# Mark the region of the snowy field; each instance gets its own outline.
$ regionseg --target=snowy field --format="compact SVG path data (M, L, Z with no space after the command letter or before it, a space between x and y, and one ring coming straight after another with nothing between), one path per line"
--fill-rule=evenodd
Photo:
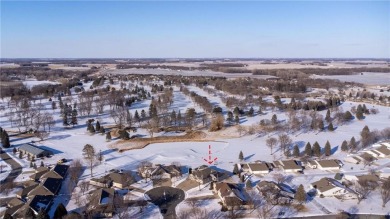
M330 79L336 79L342 81L354 82L363 84L368 85L389 85L390 83L390 73L373 73L369 72L367 73L363 73L363 75L359 74L353 75L313 75L313 78Z
M200 70L194 70L190 71L182 70L157 69L116 69L114 70L107 70L106 73L115 74L143 74L143 75L147 74L168 75L190 76L208 76L213 77L211 76L217 77L236 78L245 77L258 78L262 79L271 78L275 76L263 75L252 75L252 73L226 73L207 70L202 71Z
M101 125L106 126L113 124L113 120L107 112L100 115L79 117L79 125L67 127L62 126L59 109L51 110L51 103L46 100L41 100L45 108L43 110L52 113L57 121L48 138L42 141L35 137L25 138L16 138L11 136L11 144L16 147L34 141L36 145L48 148L54 152L54 157L44 159L45 165L54 164L62 157L71 160L83 158L82 151L85 144L92 144L97 152L101 152L104 157L104 161L93 169L93 177L104 176L110 169L136 170L138 165L142 161L149 161L155 164L170 164L174 162L179 162L188 168L194 168L207 163L203 160L208 157L208 146L211 145L213 158L217 157L217 162L212 165L216 168L232 171L235 163L239 162L238 156L241 150L247 162L257 161L258 160L271 162L282 158L281 151L276 151L271 155L270 150L265 143L267 137L278 137L276 132L262 137L257 134L240 137L235 126L229 127L219 132L213 133L207 133L210 141L204 142L183 142L161 143L152 144L142 149L131 150L120 153L112 148L113 144L118 143L118 139L107 142L104 135L98 134L91 134L87 132L85 123L88 118L94 118L99 120ZM312 144L316 141L323 147L328 140L332 147L332 154L330 158L344 159L348 154L340 151L340 146L343 140L350 140L353 136L359 140L361 131L366 124L372 130L381 130L390 126L390 108L388 107L366 104L368 109L377 108L380 112L375 115L367 115L363 121L354 120L347 124L337 127L334 132L324 131L320 132L314 131L303 133L295 133L290 135L294 145L297 144L302 152L307 142ZM341 209L346 210L358 208L360 213L390 213L389 207L383 209L380 204L373 201L379 199L379 193L375 192L369 199L362 201L358 206L356 200L350 201L342 201L332 198L315 198L315 202L310 202L305 205L309 210L305 212L296 212L296 216L319 215L323 213L318 206L323 206L331 212L336 213ZM335 173L321 170L308 170L303 174L293 174L293 180L288 184L294 188L302 183L308 192L310 183L326 176L333 177ZM180 92L178 87L174 87L174 102L169 108L169 112L174 109L184 113L187 108L194 107L198 113L203 111L187 96ZM258 124L261 119L271 119L272 115L276 114L280 122L287 119L286 113L276 110L264 109L263 114L250 117L244 116L240 118L241 125L246 126ZM203 96L207 96L214 106L221 106L224 111L229 110L224 104L219 96L211 96L203 90L192 85L187 88ZM355 175L367 173L370 168L360 165L354 165L355 169L351 170L351 164L346 164L340 171L348 174ZM12 157L24 167L23 171L27 173L20 176L16 181L22 181L28 177L28 172L33 170L29 168L29 162L12 154L12 148L6 150ZM150 99L134 103L129 110L134 115L136 109L139 113L143 108L147 112L151 100ZM17 127L12 127L6 114L6 110L0 114L0 126L14 132L18 131ZM389 171L389 159L381 159L374 165L378 171ZM204 195L210 195L210 190L206 189L200 191L195 189L187 191L187 197L194 197ZM72 200L56 199L57 203L62 201L69 211L78 209ZM211 209L220 209L219 201L215 199L203 204ZM146 190L151 189L152 185L139 182L132 186ZM345 111L359 104L354 102L345 102L341 105ZM149 218L161 217L157 208L152 208L149 212ZM253 183L272 178L271 174L261 177L255 177L251 179ZM150 137L146 129L139 128L135 134L146 137ZM87 180L91 178L90 172L86 169L79 180ZM26 85L31 86L42 83L47 81L25 81ZM189 208L184 202L177 206L179 210ZM7 99L2 99L0 103L6 109ZM135 197L142 199L143 193L135 193ZM170 135L173 133L158 133L154 136ZM92 83L87 83L83 85L87 90ZM72 99L77 100L77 95L73 94ZM325 116L326 111L320 111L321 115ZM150 90L150 86L144 85L145 89ZM231 178L238 183L238 178ZM117 84L113 87L119 88ZM108 111L108 106L104 111Z

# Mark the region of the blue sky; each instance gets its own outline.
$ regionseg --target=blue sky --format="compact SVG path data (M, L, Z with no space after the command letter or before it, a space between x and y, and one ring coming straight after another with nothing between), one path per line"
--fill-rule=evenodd
M390 58L390 1L355 1L290 1L284 2L250 1L246 2L230 1L183 1L148 1L144 2L128 1L71 1L67 2L55 1L1 1L1 58L8 58L125 58L199 58L203 57L272 58L327 58L331 57L346 58Z

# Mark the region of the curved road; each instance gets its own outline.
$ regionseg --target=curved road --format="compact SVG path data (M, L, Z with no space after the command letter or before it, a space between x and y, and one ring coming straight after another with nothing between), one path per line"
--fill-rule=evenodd
M6 189L5 188L4 186L1 186L5 184L5 183L14 181L22 172L22 167L19 163L14 160L5 152L1 149L0 150L0 158L10 165L12 169L8 176L3 180L0 181L0 192L2 192Z
M178 204L185 199L185 194L183 190L176 188L164 186L161 187L157 187L150 190L145 193L145 197L146 196L148 200L147 201L151 202L156 205L160 208L160 211L164 218L165 219L174 219L177 217L176 214L175 209Z

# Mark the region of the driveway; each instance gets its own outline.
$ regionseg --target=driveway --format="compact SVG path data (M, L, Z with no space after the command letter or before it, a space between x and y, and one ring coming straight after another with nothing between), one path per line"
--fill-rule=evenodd
M5 183L12 182L20 175L22 171L22 167L19 163L14 160L5 152L1 149L0 150L0 158L10 165L12 169L7 177L1 181L0 180L0 185L3 185L1 186L0 187L0 192L2 192L5 190L6 186L3 186Z
M151 202L159 207L164 219L173 219L177 218L175 210L176 206L182 201L184 200L185 196L185 194L183 190L177 188L162 186L164 187L157 187L150 190L145 193L145 195L147 198L149 202Z

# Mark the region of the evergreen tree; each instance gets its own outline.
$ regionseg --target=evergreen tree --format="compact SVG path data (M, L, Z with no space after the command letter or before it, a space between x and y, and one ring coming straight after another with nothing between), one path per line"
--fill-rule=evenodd
M254 115L254 111L253 107L251 107L248 112L248 116L252 117Z
M19 153L19 159L22 159L23 158L23 154L21 150Z
M229 124L233 122L233 117L234 119L233 113L230 111L228 111L227 116L227 120L229 123Z
M295 194L295 197L294 197L296 201L299 201L297 202L302 203L306 201L306 192L302 184L301 183L297 190Z
M106 135L106 139L107 141L111 140L111 135L109 130Z
M240 151L239 156L239 160L242 160L240 161L244 160L244 156L242 151Z
M140 117L138 112L136 109L134 116L135 120L138 122L140 122Z
M273 114L272 118L271 119L272 124L277 124L277 118L276 114Z
M342 151L348 151L348 148L349 150L348 144L346 140L345 139L342 143L341 148Z
M318 142L316 141L313 145L313 154L318 157L322 156L321 155L321 148Z
M66 214L67 216L67 211L65 207L61 202L57 207L54 214L54 219L60 219L64 217Z
M146 118L146 112L143 108L141 111L141 118L144 119Z
M370 131L370 130L366 124L362 130L360 134L361 136L361 143L363 147L367 147L368 145L372 143L372 135Z
M330 156L331 154L331 146L328 140L325 145L324 152L326 156Z
M96 126L96 130L99 131L100 131L100 126L101 128L100 123L99 121L96 121L96 125L94 126Z
M33 168L34 166L32 161L30 161L30 168Z
M177 117L178 125L181 126L182 118L183 120L180 109L177 115Z
M172 125L172 122L175 126L177 123L177 118L175 110L172 110L170 117L171 123Z
M15 155L17 151L15 147L13 149L13 154Z
M329 123L328 128L329 131L334 131L334 128L332 123Z
M44 167L44 163L45 162L41 161L40 167Z
M102 134L106 133L105 132L105 128L102 126L100 126L99 132Z
M235 118L235 123L238 124L239 124L240 120L238 115L236 115Z
M295 145L293 151L293 156L295 157L299 157L300 153L298 145Z
M89 132L91 133L95 133L96 132L94 126L91 124L89 124Z
M72 113L71 122L71 123L73 126L73 128L75 124L76 126L78 123L77 117L78 113L76 109L73 109Z
M120 130L119 133L120 136L119 137L124 140L126 140L130 139L130 137L129 133L125 130Z
M100 163L101 164L103 160L103 155L100 149L98 156L98 159Z
M239 170L237 164L234 165L233 174L238 174L239 172Z
M348 111L347 110L344 114L344 118L343 116L344 120L345 121L351 121L353 118L352 114Z
M4 148L8 148L12 145L10 145L9 137L8 133L4 130L3 129L2 140L1 138L2 145Z
M312 148L310 142L307 142L306 146L305 147L305 154L310 157L314 155L313 154Z
M329 124L331 121L330 111L328 108L325 119Z
M352 137L349 143L349 147L351 151L352 149L352 151L356 150L357 146L357 145L356 141L354 137Z
M322 119L318 121L318 128L320 131L324 129L324 123Z
M54 101L52 101L52 110L53 110L57 109L56 102Z
M359 103L356 113L356 117L359 121L360 120L364 119L363 109Z
M34 170L35 169L37 169L37 166L35 162L33 165Z

